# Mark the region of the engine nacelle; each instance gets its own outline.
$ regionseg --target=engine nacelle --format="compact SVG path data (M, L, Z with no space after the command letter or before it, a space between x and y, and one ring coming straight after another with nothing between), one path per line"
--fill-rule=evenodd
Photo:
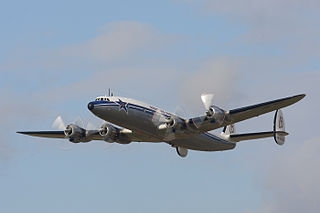
M186 128L186 122L183 120L179 118L170 117L166 122L158 126L158 129L161 130L170 128L173 129L181 129Z
M102 125L99 131L99 134L103 137L105 141L110 142L114 142L115 140L116 135L117 133L117 129L113 126L107 123L106 123Z
M213 107L212 105L206 113L208 118L214 118L216 120L223 120L225 116L226 112L222 109L218 107L213 105Z
M64 135L65 133L66 137L68 137L70 142L77 143L82 142L86 142L89 140L86 140L86 130L76 125L73 124L69 124L64 131Z

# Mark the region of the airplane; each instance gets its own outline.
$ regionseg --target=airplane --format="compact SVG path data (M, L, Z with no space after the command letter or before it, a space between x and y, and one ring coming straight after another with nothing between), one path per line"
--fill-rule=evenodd
M165 111L149 104L128 98L113 96L109 91L109 96L98 96L95 100L88 103L88 109L96 116L105 121L99 130L86 129L73 123L65 126L64 122L60 116L55 120L54 125L59 127L59 131L24 131L16 133L32 136L48 138L57 138L68 139L73 143L85 143L95 140L101 140L110 143L128 144L132 142L149 142L153 143L164 142L174 147L180 157L187 157L188 150L207 151L217 151L230 150L235 148L238 142L263 138L273 137L277 144L282 145L285 143L285 138L288 134L285 130L285 124L283 115L281 108L289 106L303 99L306 95L302 94L253 105L229 110L224 110L213 104L213 94L202 94L201 99L206 111L203 115L187 119ZM237 134L233 124L274 111L273 131ZM208 132L219 128L224 128L220 135Z

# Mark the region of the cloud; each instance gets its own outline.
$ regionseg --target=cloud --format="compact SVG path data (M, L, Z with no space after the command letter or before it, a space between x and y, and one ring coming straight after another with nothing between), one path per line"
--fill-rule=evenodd
M286 120L286 129L290 134L287 138L286 144L280 147L272 143L260 143L258 147L252 149L253 144L246 146L246 154L251 156L247 162L248 166L252 168L255 178L255 186L261 199L261 207L250 212L258 212L318 212L320 208L318 201L320 193L320 188L318 182L320 175L320 171L317 165L320 160L319 154L320 144L320 139L317 135L318 127L317 123L320 118L320 114L316 113L320 106L320 100L317 98L320 91L318 80L320 76L320 71L315 72L293 73L278 73L278 75L270 75L260 79L253 75L248 81L258 81L258 84L248 86L241 91L244 92L247 90L248 96L246 100L255 102L263 97L276 96L282 97L302 93L308 94L302 101L287 108L283 109ZM273 113L268 116L259 117L257 120L246 121L240 125L245 130L259 128L268 128L272 119ZM244 144L240 147L238 148L245 148Z
M313 138L303 142L295 150L277 156L270 162L270 167L266 173L264 186L266 191L263 205L261 212L318 212L320 208L319 198L320 192L320 185L317 183L320 178L320 172L318 164L320 160L319 154L320 150L320 138Z
M155 48L159 48L167 42L167 38L158 31L153 27L151 25L138 22L127 22L124 21L120 22L113 22L109 23L102 27L98 36L85 42L85 43L73 45L62 49L62 54L66 56L72 56L77 58L81 58L87 60L91 60L103 62L108 62L121 59L125 57L130 57L124 59L129 60L131 57L141 53L141 52L149 50L154 50Z
M84 71L86 70L95 71L103 69L107 66L112 66L119 63L123 64L134 63L140 56L149 57L148 53L153 52L161 51L162 48L176 40L175 36L166 34L159 31L151 25L144 23L129 21L120 21L116 22L109 22L104 26L97 30L97 35L90 39L77 43L57 46L53 48L48 48L33 46L32 48L28 47L19 47L7 53L6 61L0 64L0 69L9 73L13 71L21 72L21 69L26 70L31 69L33 74L38 70L37 75L49 74L42 71L54 71L54 73L64 73L64 75L71 73L78 74L80 70Z
M289 2L285 0L274 0L266 1L260 0L256 1L252 0L245 0L241 1L233 0L224 1L222 2L218 0L199 0L201 1L193 0L181 0L182 2L186 2L190 4L196 5L203 11L212 12L225 15L228 14L229 17L238 19L240 18L253 23L263 22L264 20L268 20L272 19L276 20L285 20L289 17L304 14L308 10L312 10L314 13L320 5L319 1L315 0L307 0L302 3L302 2L298 0L294 0Z
M203 113L204 109L201 103L200 95L204 93L210 93L214 94L214 103L222 107L228 103L234 95L236 86L237 76L236 63L230 59L226 58L214 58L209 60L205 61L199 69L187 74L183 79L180 85L179 94L181 101L184 105L188 106L188 108L196 113Z
M320 29L316 27L320 22L320 17L317 8L320 8L320 2L315 0L300 1L296 0L289 2L285 0L258 1L248 0L241 1L233 0L226 1L210 0L195 1L189 0L185 1L186 2L196 8L206 17L213 15L221 17L231 23L246 29L246 32L238 35L233 41L228 41L228 45L232 46L231 50L239 49L245 53L249 53L250 58L244 60L253 61L262 59L265 61L271 61L280 64L288 70L303 69L314 66L320 56L320 43L318 39L320 35Z
M16 151L15 146L13 143L17 141L12 139L17 137L16 131L20 131L17 129L23 126L23 128L29 128L35 123L43 121L43 117L49 115L49 110L37 101L25 96L18 94L7 88L5 92L4 91L0 92L0 99L4 101L0 104L0 115L1 119L0 128L0 163L6 162L10 160L15 157Z

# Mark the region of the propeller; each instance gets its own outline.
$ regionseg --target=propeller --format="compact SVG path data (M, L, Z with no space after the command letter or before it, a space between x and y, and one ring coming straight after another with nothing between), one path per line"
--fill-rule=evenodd
M85 126L84 123L83 119L82 119L79 115L73 123L74 124L84 129Z
M66 129L66 126L61 116L58 116L53 123L52 126L53 129L64 130Z
M213 104L213 99L214 95L212 94L202 94L201 97L202 102L205 108L205 109L209 111L210 108Z
M171 140L175 139L175 130L172 128L170 128L170 125L174 125L174 121L172 117L166 117L158 108L154 114L152 120L153 123L157 126L159 130L164 132L164 140Z
M62 118L61 116L58 116L54 121L52 124L52 129L56 129L60 130L67 131L65 123ZM68 151L72 149L72 144L70 143L62 143L62 146L61 144L60 149L64 151ZM70 129L69 131L71 131Z
M177 106L179 107L176 107L175 112L176 115L184 119L185 119L187 114L185 108L181 106Z
M176 107L175 114L170 116L166 116L166 114L165 114L158 109L154 114L152 120L153 123L157 126L158 130L163 132L164 140L166 141L170 141L175 139L176 137L176 128L181 128L181 124L184 123L184 119L186 115L186 113L183 107L179 106L180 107Z
M85 124L83 120L79 115L77 118L72 124L74 124L88 131L93 130L99 130L100 127L104 122L103 121L99 127L91 122L87 122L86 128L85 129ZM54 121L52 124L52 129L55 129L64 131L67 133L71 133L71 129L68 129L68 127L65 123L62 117L62 116L59 115ZM62 150L71 150L72 146L72 144L70 143L63 143L63 144L61 147ZM106 149L109 148L112 144L110 143L104 143L104 148L102 149Z

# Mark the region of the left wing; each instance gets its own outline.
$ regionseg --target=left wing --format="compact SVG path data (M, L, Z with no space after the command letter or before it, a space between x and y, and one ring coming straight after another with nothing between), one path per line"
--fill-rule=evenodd
M226 111L215 106L210 106L215 109L213 109L210 115L203 116L192 118L188 120L188 124L192 127L199 132L205 132L209 131L223 127L245 120L283 108L291 105L299 101L305 97L305 93L300 95L289 97L275 100L258 104Z
M270 112L289 106L299 101L305 97L306 95L304 94L300 94L302 95L298 95L290 97L275 100L259 104L249 106L235 109L229 111L228 114L229 118L227 118L231 120L231 123L235 123L264 114Z

